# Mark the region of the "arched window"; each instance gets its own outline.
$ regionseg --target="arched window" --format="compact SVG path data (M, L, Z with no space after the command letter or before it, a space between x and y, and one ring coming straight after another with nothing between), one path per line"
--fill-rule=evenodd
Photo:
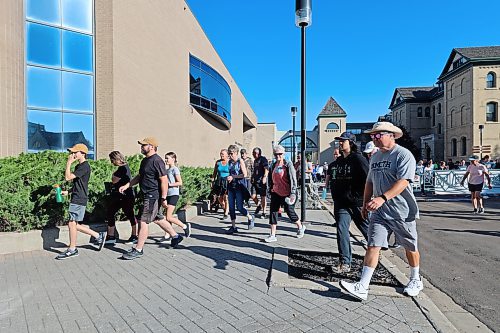
M498 103L494 102L490 102L486 104L486 121L489 122L497 122L498 120Z
M441 103L438 103L438 109L437 113L438 115L441 114Z
M454 116L455 110L453 109L452 111L451 109L449 122L448 126L449 124L448 128L453 128L454 124Z
M452 156L457 156L457 138L456 140L455 138L451 140L451 150Z
M461 137L461 156L466 156L467 154L466 137Z
M438 134L442 134L442 124L440 123L438 123Z
M493 72L489 72L486 77L486 87L489 88L495 88L496 86L496 74Z
M464 77L461 81L460 89L460 93L463 94L465 93L465 79Z
M453 94L454 84L452 83L450 87L450 98L453 98Z
M422 111L423 111L422 107L418 107L417 112L417 117L422 117L423 115Z
M326 127L326 130L338 130L339 128L338 124L333 122L329 123Z
M464 106L462 106L460 114L461 120L461 125L465 125L466 121L466 115L467 117L466 111L466 107Z
M432 125L433 127L436 126L436 108L437 107L433 106L432 111Z
M427 117L430 117L430 107L426 107L425 110L424 114L426 118Z

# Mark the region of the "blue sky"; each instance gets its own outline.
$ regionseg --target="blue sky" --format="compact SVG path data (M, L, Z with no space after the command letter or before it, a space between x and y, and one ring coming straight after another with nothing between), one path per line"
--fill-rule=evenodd
M500 45L500 26L495 16L500 12L500 0L486 0L467 1L461 0L411 0L357 1L313 0L313 23L307 30L307 128L311 130L316 123L316 117L330 96L336 99L348 114L348 122L376 121L377 117L388 112L388 106L395 88L409 86L429 86L435 83L452 49L458 47ZM276 122L280 130L291 129L290 105L300 106L300 29L294 26L294 0L187 0L191 9L258 117L259 122Z

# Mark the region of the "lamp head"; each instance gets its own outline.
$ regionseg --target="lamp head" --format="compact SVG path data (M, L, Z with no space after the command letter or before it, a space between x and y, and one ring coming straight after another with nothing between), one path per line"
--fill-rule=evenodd
M297 27L306 27L312 24L312 0L296 0L295 18L295 22Z
M293 117L295 117L297 112L297 107L293 106L291 108L291 113Z

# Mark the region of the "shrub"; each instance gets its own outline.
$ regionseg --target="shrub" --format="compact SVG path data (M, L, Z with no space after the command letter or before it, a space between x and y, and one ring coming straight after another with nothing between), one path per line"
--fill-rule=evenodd
M65 189L69 189L72 183L64 181L64 171L67 159L67 154L48 151L35 154L21 154L17 157L9 157L0 159L0 231L24 231L63 224L67 215L68 203L62 204L55 201L53 185L58 183ZM103 222L105 218L106 206L108 198L105 194L104 182L110 181L112 173L116 168L106 159L89 161L92 171L89 183L89 200L87 206L86 222ZM183 191L177 207L180 208L200 200L207 198L210 191L209 184L211 169L206 168L180 167L183 180ZM127 158L133 176L137 175L142 155L135 155Z

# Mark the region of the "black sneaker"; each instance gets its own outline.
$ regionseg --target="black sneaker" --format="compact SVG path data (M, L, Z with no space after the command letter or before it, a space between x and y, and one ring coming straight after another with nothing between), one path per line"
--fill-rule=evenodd
M478 213L479 214L484 214L484 208L479 208Z
M127 252L122 255L122 259L127 260L132 260L140 257L143 256L143 251L141 251L139 252L136 248L132 248L131 250Z
M75 257L79 255L78 251L77 249L71 250L69 248L64 252L59 254L55 259L59 260L63 260L71 257Z
M137 244L138 240L138 237L134 235L131 235L127 241L126 240L125 244Z
M107 235L105 239L105 245L112 245L116 243L116 237L108 235Z
M95 239L94 244L94 245L98 246L98 251L101 251L105 243L106 238L107 234L106 232L100 232L98 238Z
M250 201L246 201L246 208L251 208L251 206Z
M226 234L230 235L238 232L238 231L237 227L235 227L231 226L226 232Z
M171 245L171 247L175 248L183 241L184 237L180 235L177 236L179 237L172 238Z
M475 208L474 207L473 214L477 214L478 212L479 211Z
M191 225L190 223L186 223L186 227L187 225L186 229L184 229L185 236L188 238L190 237L191 233Z
M261 205L258 205L256 209L254 214L256 215L259 214L259 213L261 209Z
M263 212L260 216L261 219L266 219L267 217L268 216L264 213Z

